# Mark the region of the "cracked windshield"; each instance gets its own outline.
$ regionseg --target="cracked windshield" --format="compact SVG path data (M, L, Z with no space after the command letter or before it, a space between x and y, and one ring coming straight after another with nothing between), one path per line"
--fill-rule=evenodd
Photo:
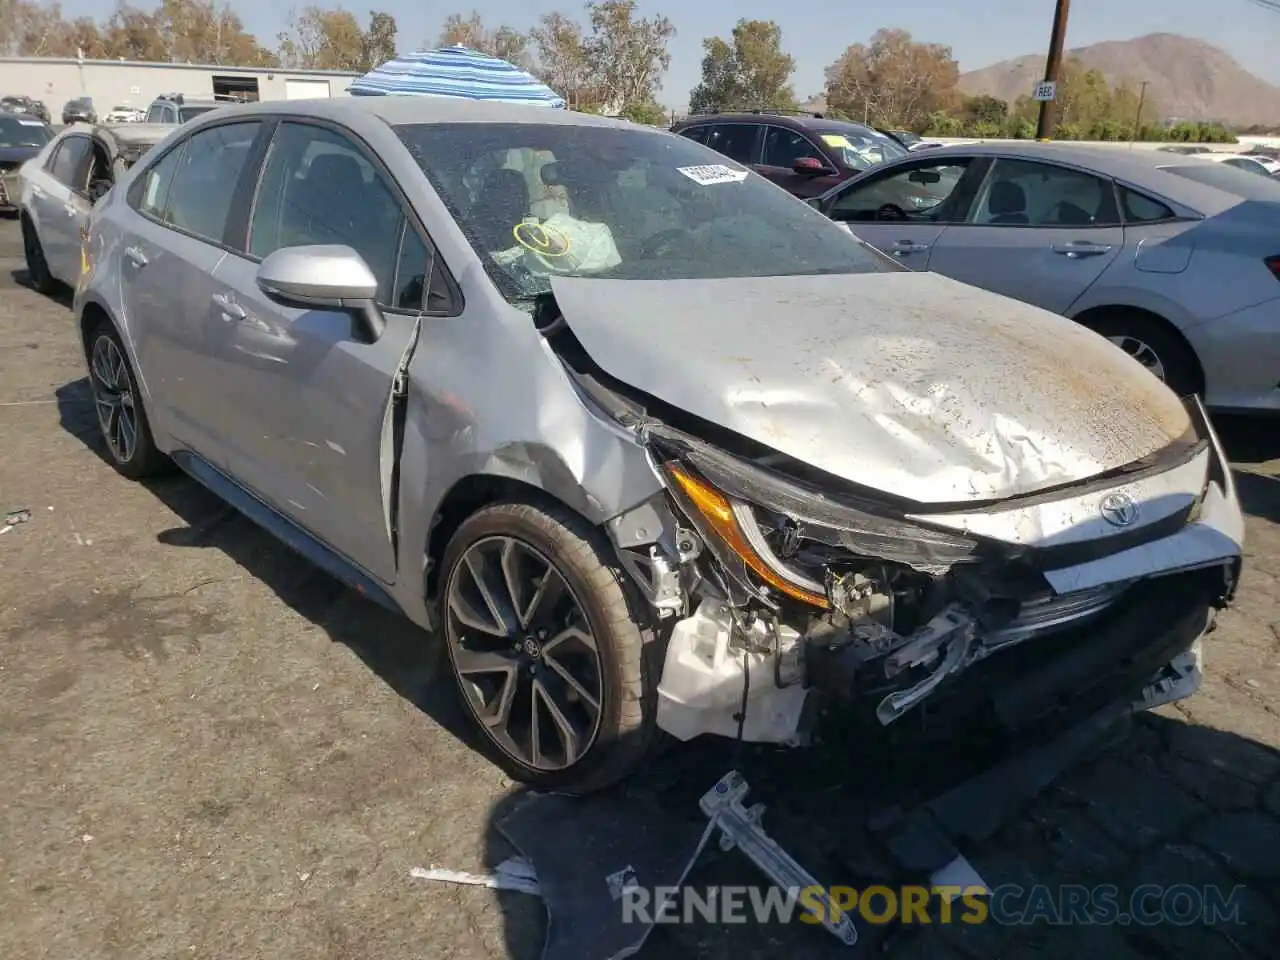
M734 162L686 140L646 131L593 126L484 124L402 125L398 132L508 296L526 297L547 291L554 275L590 276L623 279L686 279L879 272L896 268L827 219Z

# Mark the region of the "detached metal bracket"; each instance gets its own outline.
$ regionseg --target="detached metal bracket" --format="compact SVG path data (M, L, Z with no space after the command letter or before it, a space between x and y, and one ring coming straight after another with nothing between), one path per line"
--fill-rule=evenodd
M700 809L720 832L719 846L726 852L737 847L767 876L776 884L786 890L818 889L817 899L822 905L822 925L846 945L853 946L858 941L858 934L848 913L833 907L826 891L814 878L763 830L761 821L765 808L762 803L746 808L743 801L749 790L748 784L736 770L724 775L699 801ZM840 919L832 920L837 911Z

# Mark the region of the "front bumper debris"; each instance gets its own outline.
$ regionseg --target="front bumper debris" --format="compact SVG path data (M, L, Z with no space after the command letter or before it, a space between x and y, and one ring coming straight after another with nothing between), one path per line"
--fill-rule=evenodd
M1243 516L1226 456L1199 402L1189 404L1196 435L1165 461L1122 476L969 513L881 519L861 507L850 507L760 467L743 464L733 476L733 459L695 440L681 448L666 428L655 428L655 469L669 478L668 519L658 524L673 542L646 545L646 596L671 627L658 693L658 725L682 740L708 733L755 742L803 744L820 706L843 700L879 727L893 726L910 713L944 731L969 718L1012 732L1045 723L1069 723L1115 700L1141 709L1189 696L1199 686L1201 637L1234 594L1243 555ZM1121 531L1098 508L1108 498L1126 500L1143 521ZM636 548L619 548L628 570L639 570ZM689 467L671 468L671 456ZM887 553L868 553L879 542Z

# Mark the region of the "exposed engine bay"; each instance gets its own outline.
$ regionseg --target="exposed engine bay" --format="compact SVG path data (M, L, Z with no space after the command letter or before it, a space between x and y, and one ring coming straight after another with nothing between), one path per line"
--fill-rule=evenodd
M860 487L677 410L599 369L549 300L535 319L590 404L641 439L666 492L609 524L622 563L656 612L667 647L658 694L657 725L681 740L708 733L754 742L804 744L820 707L842 701L873 725L888 729L907 715L934 716L947 731L964 717L984 716L1012 729L1052 720L1052 712L1124 697L1145 708L1190 695L1200 683L1200 638L1212 625L1214 611L1230 601L1239 572L1238 545L1193 529L1231 493L1230 475L1202 407L1188 401L1193 431L1153 456L1105 475L1042 493L920 515L886 495ZM1100 502L1104 523L1097 538L1016 535L1016 517L1066 504L1097 519ZM1009 517L1007 538L972 531L999 528L992 518Z

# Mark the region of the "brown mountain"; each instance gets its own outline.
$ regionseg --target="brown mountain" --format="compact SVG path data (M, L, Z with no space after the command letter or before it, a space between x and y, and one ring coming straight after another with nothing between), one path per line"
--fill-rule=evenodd
M1110 83L1149 81L1148 93L1165 117L1218 121L1241 127L1256 124L1280 124L1280 88L1248 72L1224 51L1205 42L1173 34L1157 33L1125 41L1108 41L1070 50L1067 55L1079 59L1086 68L1100 70ZM1045 70L1043 53L1011 59L960 75L960 88L971 95L988 94L1012 103L1018 96L1029 95Z

